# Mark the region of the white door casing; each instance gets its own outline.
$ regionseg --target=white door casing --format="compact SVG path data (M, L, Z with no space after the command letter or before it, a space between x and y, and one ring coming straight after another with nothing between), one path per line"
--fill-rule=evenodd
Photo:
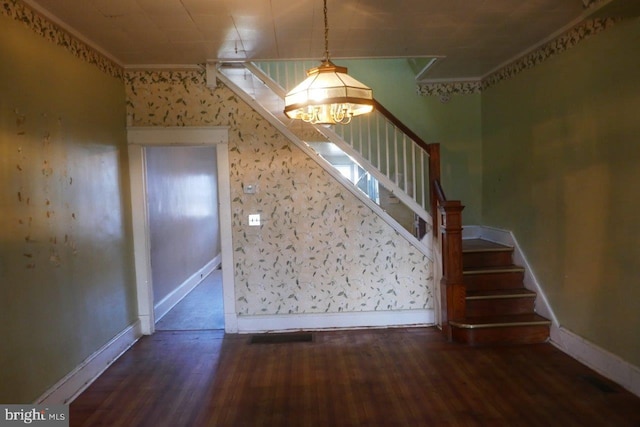
M218 194L222 267L223 295L225 326L225 331L229 333L237 332L237 314L235 308L235 295L231 213L230 181L228 147L228 127L129 127L127 131L130 177L136 287L138 302L138 314L143 335L151 335L155 329L153 294L150 255L150 243L146 187L146 177L145 146L196 146L209 145L216 146L218 178Z

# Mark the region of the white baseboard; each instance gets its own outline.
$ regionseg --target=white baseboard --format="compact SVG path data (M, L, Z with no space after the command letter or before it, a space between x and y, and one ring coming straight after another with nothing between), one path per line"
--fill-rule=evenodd
M122 331L106 344L90 356L36 400L35 404L69 404L79 395L96 379L116 360L138 340L142 335L140 321L136 320L137 321Z
M155 305L155 322L157 322L164 316L205 278L221 264L221 255L219 254L213 259L187 279L168 295Z
M597 372L620 385L631 392L640 397L640 368L637 367L568 330L560 326L558 321L549 304L534 274L515 237L511 232L491 227L479 226L465 226L463 230L463 239L479 238L514 247L514 263L523 266L526 270L524 282L526 287L538 293L541 303L536 305L536 310L539 314L552 320L552 326L550 332L550 339L551 343L565 353Z
M238 333L281 332L295 330L312 330L331 329L381 327L426 326L433 326L435 321L434 310L414 310L371 312L329 313L287 315L237 316Z
M640 397L640 368L637 367L589 341L562 327L551 327L551 343L562 351L600 374L615 382L639 397Z

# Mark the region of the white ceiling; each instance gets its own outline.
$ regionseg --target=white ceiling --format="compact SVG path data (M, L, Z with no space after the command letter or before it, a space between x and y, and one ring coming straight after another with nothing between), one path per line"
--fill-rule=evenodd
M28 0L27 3L125 66L192 65L214 60L243 59L259 60L280 59L322 59L324 52L323 0ZM582 0L328 0L329 48L332 58L415 58L440 57L425 77L429 79L478 78L586 16Z

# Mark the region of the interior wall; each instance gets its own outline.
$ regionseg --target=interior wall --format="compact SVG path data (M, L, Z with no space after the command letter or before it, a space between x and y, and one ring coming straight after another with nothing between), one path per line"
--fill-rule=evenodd
M640 120L640 94L637 71L640 67L640 20L630 18L564 52L485 91L482 100L483 128L483 224L512 230L521 244L562 326L635 365L640 367L640 313L637 302L640 298L640 263L640 224L638 220L640 201L636 187L640 180Z
M215 147L145 147L146 162L150 248L154 301L155 305L169 295L197 271L221 253L217 189L217 164Z
M28 20L18 21L0 13L0 337L0 403L31 403L88 357L136 320L136 306L129 209L125 122L125 93L122 81L105 73L30 29ZM52 30L48 37L65 36Z
M232 225L235 273L236 307L238 315L264 315L379 311L425 309L433 308L431 262L307 156L226 87L220 86L212 90L206 86L204 71L174 71L170 72L128 72L126 76L129 113L133 126L229 126L229 149ZM262 227L248 227L248 215L252 213L260 213L264 222ZM243 187L250 184L257 186L256 194L244 194Z

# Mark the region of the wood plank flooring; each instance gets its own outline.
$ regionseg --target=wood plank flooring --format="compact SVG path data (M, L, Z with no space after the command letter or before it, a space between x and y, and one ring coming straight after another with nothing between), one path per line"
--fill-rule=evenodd
M312 342L250 344L251 335L225 335L220 331L167 331L143 338L70 405L71 426L363 426L640 426L640 399L590 370L548 344L494 347L470 347L445 342L436 328L314 332Z

